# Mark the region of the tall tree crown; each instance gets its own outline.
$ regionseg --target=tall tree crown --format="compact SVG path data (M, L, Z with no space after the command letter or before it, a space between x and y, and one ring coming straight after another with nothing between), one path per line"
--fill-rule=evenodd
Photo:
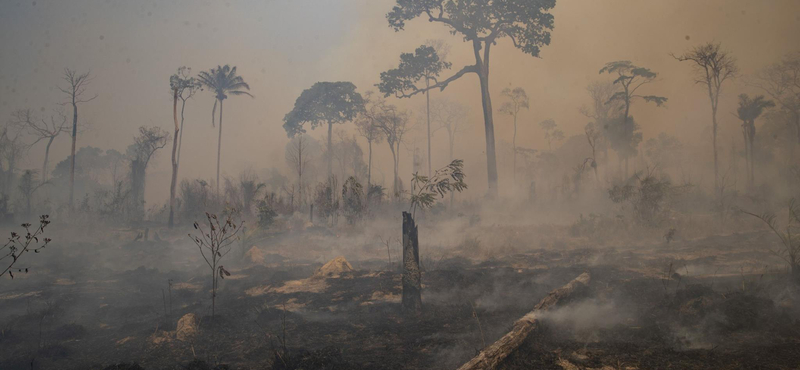
M746 94L739 95L739 100L737 110L737 117L743 121L748 122L753 121L761 115L765 109L776 106L772 100L767 100L763 95L759 95L753 98L751 98Z
M606 73L619 75L613 82L616 85L621 85L623 90L615 93L609 100L609 102L618 101L622 101L629 102L637 98L641 98L647 102L653 102L658 106L662 106L667 102L668 98L652 95L641 95L636 93L639 88L644 85L653 82L658 77L656 73L647 68L637 66L629 61L625 60L621 61L608 62L599 72L601 74Z
M356 90L356 86L350 82L317 82L310 88L303 91L296 101L293 110L285 115L283 126L289 137L306 132L304 124L309 123L312 129L324 123L341 123L351 121L364 109L364 99Z
M509 36L515 47L532 56L538 56L541 46L550 45L550 32L553 28L554 16L547 12L555 6L555 0L397 0L396 4L387 15L389 25L397 31L404 29L405 22L421 16L427 17L430 22L438 22L447 25L453 34L461 34L465 41L484 41L492 43L498 38Z
M183 66L178 68L177 72L170 76L170 89L174 91L177 90L177 94L182 100L186 100L192 97L196 91L202 88L201 82L195 78L190 76L191 72L191 68Z
M721 88L722 83L727 80L735 77L738 73L738 68L735 58L728 52L722 49L720 43L714 43L711 42L694 47L680 56L672 56L681 61L688 61L692 62L696 73L695 83L700 84L706 84L717 90Z
M508 99L500 108L500 112L511 115L515 115L522 109L529 109L529 99L525 90L519 86L513 89L505 88L501 93L502 96Z
M219 66L208 71L201 71L198 75L198 79L202 85L206 86L216 94L216 98L221 101L227 98L227 94L234 95L246 95L252 97L250 93L244 90L250 90L250 86L245 82L242 77L237 75L237 67L226 66Z
M436 83L438 75L445 69L451 68L451 63L441 60L434 47L426 45L422 45L416 49L414 53L402 53L400 56L400 62L398 67L381 73L380 77L381 81L377 86L380 92L387 96L394 94L400 97L406 92L420 90L416 85L420 80L425 80Z

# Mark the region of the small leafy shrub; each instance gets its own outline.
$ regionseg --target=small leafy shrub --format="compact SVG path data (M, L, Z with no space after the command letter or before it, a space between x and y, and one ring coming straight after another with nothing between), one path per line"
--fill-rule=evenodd
M265 199L258 202L257 208L258 226L263 229L267 229L273 225L275 219L278 215L272 206L270 202Z
M343 205L342 210L348 224L353 225L362 217L364 209L363 198L363 186L352 176L347 179L343 186L342 193L342 201Z
M657 226L667 217L670 203L674 195L676 195L682 187L673 186L671 182L668 178L655 176L651 170L645 175L637 173L634 177L634 184L616 185L609 190L609 197L613 202L618 204L629 205L635 219L640 223L651 226Z

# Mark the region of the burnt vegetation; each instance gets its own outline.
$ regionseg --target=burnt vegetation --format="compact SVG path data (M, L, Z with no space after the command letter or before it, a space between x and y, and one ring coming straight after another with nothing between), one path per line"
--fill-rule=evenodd
M647 53L625 46L631 13L615 13L614 46L567 62L550 43L574 43L584 25L560 34L556 17L572 17L576 5L550 0L387 0L363 5L356 17L383 15L381 31L350 24L358 32L321 47L337 30L326 22L352 3L320 2L302 12L325 12L312 37L296 32L310 21L282 11L302 6L286 1L276 13L283 28L254 45L250 9L235 3L197 5L197 22L173 14L148 27L192 26L191 36L210 46L201 55L172 27L155 42L170 46L165 60L180 61L155 75L135 58L125 58L125 71L136 78L122 85L116 59L72 56L0 75L7 94L0 99L0 231L9 236L0 247L0 369L193 370L298 369L797 369L800 355L800 52L759 36L759 53L747 40L697 41L688 35L648 44ZM178 8L158 1L134 10L153 20ZM106 2L103 24L115 30L122 4ZM19 87L24 75L51 76L48 86ZM354 52L366 38L395 37L370 48L368 57ZM283 59L257 72L261 48ZM248 32L227 39L224 53L212 45L239 25ZM109 49L104 40L100 35L101 53L128 53L129 44ZM223 26L235 8L244 18ZM17 4L51 12L54 5ZM205 12L221 23L207 28ZM10 53L24 55L27 49L15 44ZM192 71L185 62L213 68ZM55 71L68 61L82 66ZM76 49L89 50L84 41L74 41ZM43 35L61 39L47 26ZM738 10L734 2L719 7Z

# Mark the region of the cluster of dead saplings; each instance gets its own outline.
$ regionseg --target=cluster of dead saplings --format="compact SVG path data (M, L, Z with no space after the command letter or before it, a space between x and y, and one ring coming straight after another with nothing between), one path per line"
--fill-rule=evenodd
M588 286L591 278L589 273L585 272L564 286L552 291L537 304L534 309L515 322L511 330L501 338L489 346L485 348L476 356L459 368L461 370L495 369L512 353L518 349L528 336L540 327L538 317L543 312L557 306L559 302L567 300L577 292ZM411 214L403 211L403 264L402 287L402 306L405 312L412 315L420 315L422 310L421 289L421 272L419 260L419 247L417 227Z

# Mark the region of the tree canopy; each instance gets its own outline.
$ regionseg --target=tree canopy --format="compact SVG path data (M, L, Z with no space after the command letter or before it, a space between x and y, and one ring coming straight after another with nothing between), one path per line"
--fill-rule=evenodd
M656 73L647 68L637 66L628 61L614 61L606 64L599 72L600 74L605 73L613 74L615 73L619 76L612 83L622 85L623 90L615 93L608 101L616 101L630 102L639 97L647 102L655 102L657 106L662 106L667 102L668 98L652 95L644 95L636 94L636 91L643 85L653 82L658 77Z
M525 90L521 87L517 87L512 90L511 88L506 88L502 91L501 95L507 99L500 108L500 112L506 114L511 115L515 117L521 109L529 109L529 99Z
M472 42L476 58L476 64L464 67L449 78L439 81L427 88L413 91L406 96L409 96L435 88L444 89L451 82L468 73L481 73L481 69L488 65L489 47L501 38L508 37L515 47L532 56L538 57L541 47L550 44L550 31L554 26L554 16L547 12L555 6L555 0L397 0L396 4L387 15L388 24L396 31L403 30L407 21L420 17L427 17L428 21L446 25L452 34L461 34L466 42ZM484 56L480 56L480 49L484 49Z
M331 124L352 121L364 108L364 99L356 90L356 86L350 82L317 82L310 88L303 91L296 101L293 110L285 115L283 126L289 137L306 132L304 124L309 123L312 129L325 123Z
M400 56L400 62L398 67L381 73L380 77L381 81L377 86L380 92L387 97L393 94L397 97L406 97L408 93L421 90L423 88L416 85L422 79L428 86L431 81L436 83L439 75L443 70L451 68L451 63L441 60L434 47L426 45L422 45L416 49L414 53L402 53Z
M396 4L387 16L390 26L397 31L404 29L406 21L422 16L427 17L430 22L442 23L448 26L453 34L461 34L465 41L492 42L501 37L509 37L515 47L532 56L539 57L540 47L550 43L550 32L554 23L554 16L546 12L555 6L555 0L397 0Z
M242 77L236 74L237 70L236 66L232 67L226 65L213 68L209 71L201 71L198 75L199 82L213 91L218 100L223 100L227 98L227 94L236 95L246 95L252 97L250 93L241 89L250 90L249 85L244 81ZM172 77L170 82L173 83Z

